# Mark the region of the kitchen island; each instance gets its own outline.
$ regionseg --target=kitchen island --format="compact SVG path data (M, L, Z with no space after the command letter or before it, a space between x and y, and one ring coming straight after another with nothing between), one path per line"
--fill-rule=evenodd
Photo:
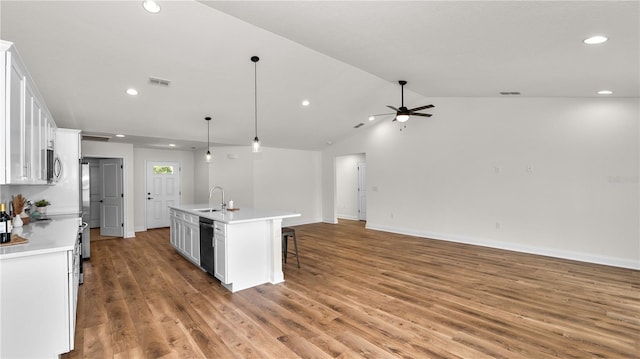
M192 204L190 205L170 206L171 243L177 251L190 261L216 277L228 291L234 292L266 283L276 284L284 281L282 269L282 246L281 235L282 219L301 216L297 213L251 208L244 208L237 210L224 210L215 206L211 212L211 206L204 204ZM212 234L202 236L205 232Z

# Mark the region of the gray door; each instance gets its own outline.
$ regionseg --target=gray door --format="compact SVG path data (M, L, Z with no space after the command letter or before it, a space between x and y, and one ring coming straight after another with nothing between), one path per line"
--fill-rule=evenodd
M124 237L123 208L123 192L122 159L100 159L100 166L101 188L101 209L100 232L101 236L113 236Z

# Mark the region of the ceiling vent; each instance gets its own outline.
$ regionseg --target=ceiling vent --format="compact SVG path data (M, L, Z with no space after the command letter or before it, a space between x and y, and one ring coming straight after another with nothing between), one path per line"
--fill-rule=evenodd
M82 135L82 140L87 141L106 142L108 142L111 138L110 136L92 135Z
M169 80L151 77L150 76L149 81L150 83L155 85L168 87L170 83L170 81Z
M356 129L360 127L364 126L364 123L360 123L354 126L355 129L356 127Z
M522 93L515 91L509 91L507 92L500 92L500 94L506 96L519 95Z

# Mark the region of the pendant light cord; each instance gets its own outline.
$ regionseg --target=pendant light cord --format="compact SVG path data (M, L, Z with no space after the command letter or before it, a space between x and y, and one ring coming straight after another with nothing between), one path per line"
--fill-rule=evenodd
M258 135L257 113L257 61L258 60L254 61L254 108L255 128L255 136L257 139Z

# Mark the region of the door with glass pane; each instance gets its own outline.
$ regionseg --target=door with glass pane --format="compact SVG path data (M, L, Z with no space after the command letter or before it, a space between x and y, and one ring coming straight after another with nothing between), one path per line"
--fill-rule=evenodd
M170 223L168 206L180 204L180 167L178 162L154 161L147 161L146 178L146 229L164 227L168 227Z

